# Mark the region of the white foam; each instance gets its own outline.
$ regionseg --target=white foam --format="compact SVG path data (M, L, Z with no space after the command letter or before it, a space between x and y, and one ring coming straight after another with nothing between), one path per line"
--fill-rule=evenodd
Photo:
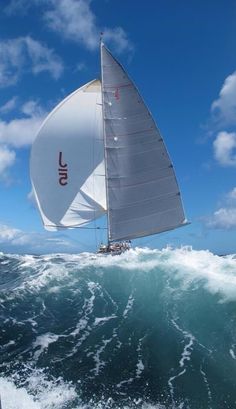
M127 304L123 313L123 317L126 318L129 312L132 308L133 307L134 299L132 295L133 294L131 294L128 299L128 300Z
M40 355L44 352L44 350L48 349L48 346L52 343L56 342L58 340L59 336L55 334L49 333L45 333L45 334L38 336L33 344L33 349L38 348L38 350L34 353L34 358L37 359L38 359ZM39 348L37 347L41 347Z
M169 378L168 383L170 389L170 393L172 398L173 403L174 401L174 390L173 381L174 381L178 378L184 375L187 369L186 362L190 360L192 351L193 349L195 338L192 334L184 330L173 320L171 320L172 323L179 332L183 335L184 339L188 340L189 341L185 344L182 354L181 352L181 357L179 361L179 368L177 368L177 374Z
M110 267L118 267L127 271L127 273L134 270L147 272L156 268L164 270L168 276L182 280L182 288L185 289L194 282L204 286L204 288L213 294L219 294L222 301L229 301L236 300L236 259L234 255L223 257L217 256L206 250L194 250L189 245L184 247L173 249L168 247L161 250L145 248L135 248L118 256L95 256L91 259L91 254L85 254L72 258L78 262L82 266L90 266L107 268Z
M120 388L125 385L128 384L132 383L134 380L133 378L129 378L129 379L121 381L121 382L116 385L117 388Z
M102 341L102 346L100 346L97 350L93 357L93 358L95 362L95 368L92 369L92 371L95 375L96 376L100 373L101 369L105 367L105 361L103 361L100 357L101 355L104 351L107 345L111 342L113 338L109 338L111 339L106 339Z
M40 370L34 370L26 381L27 387L17 387L11 379L0 378L0 393L2 401L2 409L61 409L65 408L67 403L72 402L76 399L77 395L74 388L69 383L65 383L60 379L48 381Z
M92 328L90 327L96 324L91 322L91 326L88 323L93 311L96 291L101 291L101 288L98 283L92 282L92 281L87 283L87 286L89 291L91 295L90 297L85 299L82 309L83 315L80 319L76 326L76 327L69 335L77 338L78 336L79 340L74 346L71 353L67 354L67 357L70 357L74 355L78 350L78 349L82 344L88 337L90 333L91 329Z
M204 382L206 386L208 397L208 408L211 409L212 409L211 404L212 400L212 396L208 380L207 379L206 373L204 372L202 368L200 370L201 375L202 374Z
M25 322L29 322L32 326L33 328L38 326L38 324L33 318L29 318L24 321Z
M173 381L179 377L185 374L186 370L187 369L183 369L183 370L178 373L178 374L174 376L169 378L168 383L169 389L170 387L170 392L173 404L174 402L174 392Z
M229 351L230 354L233 359L236 360L236 356L234 351L232 347Z
M88 320L83 317L84 318L81 318L77 324L75 329L70 333L70 335L75 336L79 335L81 331L85 329L87 326Z
M87 286L89 291L91 295L91 297L87 299L85 299L82 309L83 313L83 316L79 321L76 327L76 329L70 334L75 336L79 334L83 330L87 327L89 319L89 316L92 314L94 305L95 297L96 290L100 289L100 286L96 283L92 282L88 282Z
M9 258L8 260L1 261L1 265L6 265L10 263L10 262ZM0 253L0 255L1 255L1 254Z
M0 379L0 391L2 407L4 409L42 409L42 407L39 402L35 401L34 397L28 394L25 388L17 388L14 384L14 383L8 380L1 378Z
M106 323L106 322L111 320L112 319L117 318L117 316L116 315L112 315L112 316L105 317L95 318L94 324L95 326Z
M142 373L145 368L145 367L142 360L142 346L143 340L144 340L146 336L140 338L138 344L137 350L138 356L138 361L136 365L136 378L140 378L140 377Z
M211 253L208 251L197 251L190 248L182 247L184 248L169 251L168 254L169 257L164 261L164 265L175 278L182 280L182 288L186 289L194 283L201 285L208 291L213 294L218 294L221 298L221 302L232 301L236 301L236 259L232 256L224 257L220 257Z
M10 346L14 345L17 343L15 341L11 340L6 344L2 344L4 345L1 347L8 348Z
M161 250L154 250L147 248L135 248L118 256L101 256L90 253L83 253L75 255L71 254L58 254L36 257L27 255L23 256L9 255L10 258L19 260L22 268L29 267L35 269L35 274L23 282L16 290L24 290L35 292L37 289L47 285L50 281L54 281L52 288L57 292L57 286L63 280L63 284L73 286L73 282L79 280L73 271L89 266L96 268L105 268L113 267L125 270L128 273L135 270L146 273L157 268L165 272L167 280L171 277L181 280L182 289L187 289L193 282L203 286L206 290L213 294L218 294L222 302L236 300L236 257L233 255L225 257L220 257L206 250L199 251L195 250L188 246L179 248L173 249L169 247ZM11 297L17 296L15 290ZM69 276L71 280L64 280ZM61 263L56 262L57 258Z
M136 367L137 368L136 371L136 377L139 378L144 369L145 368L143 363L142 360L143 359L139 359L137 364Z
M185 363L185 361L189 361L191 356L192 351L195 338L192 334L180 328L178 324L173 320L171 320L176 329L182 333L185 339L189 339L189 341L184 347L184 349L182 353L181 358L179 362L179 365L181 368L184 367Z

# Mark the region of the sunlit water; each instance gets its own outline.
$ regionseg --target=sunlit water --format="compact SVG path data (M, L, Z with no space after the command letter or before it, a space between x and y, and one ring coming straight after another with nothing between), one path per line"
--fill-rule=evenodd
M21 256L0 254L0 391L2 399L2 409L85 409L92 408L223 409L236 407L236 256L219 257L207 251L195 251L190 248L155 250L137 248L119 256L98 256L87 253L76 255Z

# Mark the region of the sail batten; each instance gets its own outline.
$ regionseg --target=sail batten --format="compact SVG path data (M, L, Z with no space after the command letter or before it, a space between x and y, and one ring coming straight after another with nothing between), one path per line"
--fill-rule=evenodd
M102 43L101 45L101 59L103 106L104 132L108 210L108 225L109 237L110 241L131 239L170 230L180 226L184 223L185 218L178 186L172 164L162 138L150 113L135 86L122 67Z

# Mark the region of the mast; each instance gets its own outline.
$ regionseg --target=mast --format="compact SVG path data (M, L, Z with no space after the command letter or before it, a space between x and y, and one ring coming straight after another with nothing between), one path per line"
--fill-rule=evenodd
M103 32L102 34L101 32L100 41L100 64L101 80L101 84L102 104L102 113L103 133L103 139L104 155L104 159L105 181L106 193L107 213L107 242L109 246L110 240L110 228L109 207L108 189L107 170L107 156L105 142L105 120L104 111L105 113L104 106L104 100L103 81L103 71L102 66L103 68L102 61L102 48L104 45L102 41Z

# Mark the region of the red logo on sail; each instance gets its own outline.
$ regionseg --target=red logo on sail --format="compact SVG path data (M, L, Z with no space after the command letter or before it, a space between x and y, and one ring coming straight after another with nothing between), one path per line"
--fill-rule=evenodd
M67 184L68 174L68 168L66 163L63 163L62 154L62 152L59 152L59 166L58 170L59 174L59 181L60 185L65 186Z

